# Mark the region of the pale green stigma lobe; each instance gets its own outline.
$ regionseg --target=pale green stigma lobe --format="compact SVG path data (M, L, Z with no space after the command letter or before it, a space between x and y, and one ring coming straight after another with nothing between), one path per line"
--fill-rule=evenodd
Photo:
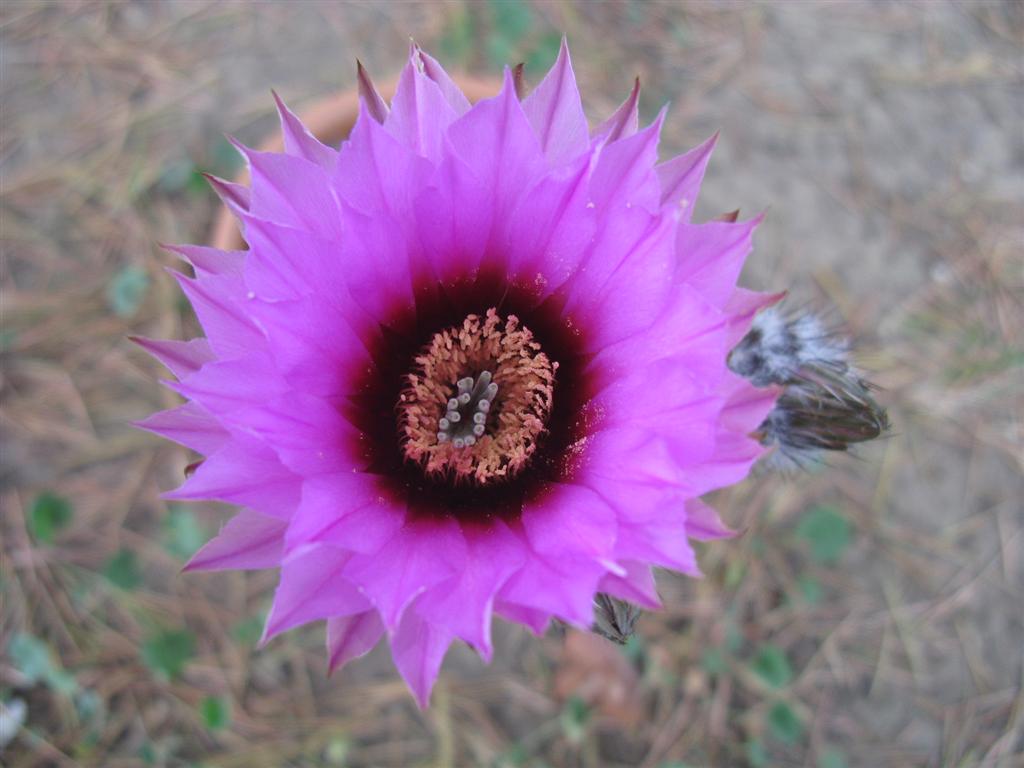
M457 394L448 400L446 414L438 420L437 439L439 443L451 442L453 447L460 448L472 446L485 433L487 417L498 391L498 385L492 381L492 373L485 370L475 378L468 376L461 379L456 383Z

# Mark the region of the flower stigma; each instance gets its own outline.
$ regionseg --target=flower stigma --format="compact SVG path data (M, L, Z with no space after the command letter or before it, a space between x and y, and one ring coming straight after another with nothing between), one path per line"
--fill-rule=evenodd
M528 464L544 431L551 411L557 363L550 360L529 331L514 314L502 318L493 307L482 316L469 314L460 325L437 332L415 360L414 370L409 374L398 404L400 438L405 460L419 465L427 476L482 486L515 476Z

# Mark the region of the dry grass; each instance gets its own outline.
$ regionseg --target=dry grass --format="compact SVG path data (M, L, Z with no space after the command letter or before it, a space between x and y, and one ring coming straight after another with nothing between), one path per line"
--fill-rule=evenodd
M10 766L646 766L1024 766L1024 561L1022 385L1024 15L1018 3L865 5L844 3L532 4L521 35L522 6L397 4L53 3L7 1L0 9L0 235L2 239L2 402L0 700L27 702L28 722L0 759ZM555 28L568 32L591 115L607 113L641 73L646 116L671 98L666 154L724 128L702 206L704 213L772 206L747 284L827 298L863 342L864 363L876 371L897 428L888 439L815 475L756 479L715 499L744 537L702 549L703 581L663 576L666 612L646 616L626 652L576 633L535 639L512 627L500 628L494 666L483 668L464 647L450 653L430 711L419 713L381 649L327 681L319 629L300 630L256 652L250 630L266 608L274 578L270 574L179 575L184 550L226 518L223 508L170 509L157 495L176 484L189 456L127 425L175 398L153 382L161 371L125 339L129 333L183 338L196 326L162 268L173 263L155 243L202 240L216 210L212 196L193 182L195 168L231 172L220 132L254 141L273 128L271 86L297 105L353 82L356 55L382 75L399 67L408 35L464 66L492 71L496 56L544 60ZM797 530L809 509L832 507L850 524L853 538L836 562L816 562ZM143 659L145 643L165 630L188 630L196 644L180 676L165 680ZM47 545L25 522L44 491L70 500L74 515ZM13 638L35 638L53 653L47 672L34 675ZM132 552L142 581L126 589L111 583L109 563ZM231 706L226 728L202 707L208 696Z

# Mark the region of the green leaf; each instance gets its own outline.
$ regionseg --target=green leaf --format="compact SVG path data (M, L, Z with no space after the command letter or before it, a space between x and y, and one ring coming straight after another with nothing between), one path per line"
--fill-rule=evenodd
M797 583L804 601L811 605L815 605L819 603L823 596L823 589L821 583L811 575L802 575L797 579Z
M15 668L19 672L33 685L43 680L53 665L49 647L40 639L25 633L16 633L10 640L7 651Z
M772 707L768 714L768 724L770 733L779 741L788 745L794 744L800 740L804 731L803 723L789 704L784 702L779 702Z
M138 310L145 297L149 284L149 276L143 268L135 265L128 265L117 272L108 285L106 294L109 307L119 316L125 318L133 316Z
M782 688L790 683L793 675L790 664L783 650L776 645L766 644L759 648L751 663L751 667L756 674L768 684L774 688Z
M126 590L133 590L141 583L142 579L138 566L135 553L131 550L122 548L111 558L106 563L102 572L105 577L116 586Z
M236 641L245 645L254 645L259 641L263 630L264 620L256 615L239 621L232 629L232 634Z
M179 676L188 660L193 656L195 639L193 634L187 630L163 630L149 637L142 646L142 657L145 664L152 670L162 676L173 679Z
M763 743L759 740L754 739L746 743L746 753L748 763L754 768L762 768L767 765L768 758Z
M222 730L230 723L231 715L230 702L220 697L208 696L201 701L200 708L200 712L206 728L212 731Z
M206 532L200 524L191 510L185 507L173 506L164 521L164 533L165 545L168 551L180 559L189 559L205 542L207 538Z
M348 739L342 736L338 736L331 739L324 752L324 758L329 765L344 766L351 751L351 745Z
M100 696L94 690L83 689L76 694L74 698L74 703L76 711L80 719L84 721L88 721L98 717L104 711L104 703Z
M168 164L163 170L158 178L156 186L160 191L173 194L183 191L191 185L196 176L202 177L192 160L187 158L181 158Z
M849 522L836 508L828 506L819 506L811 509L803 516L796 529L797 535L808 543L811 557L818 562L829 564L837 562L850 544L851 536L851 528Z
M725 656L719 648L710 647L705 650L702 655L701 664L706 673L712 676L717 676L722 674L726 669L726 663Z
M724 580L724 586L728 589L732 589L738 586L743 580L746 570L745 564L739 560L732 560L727 565Z
M49 492L43 492L35 500L30 510L28 521L29 530L37 541L47 544L52 543L55 534L69 524L73 516L72 504L65 498Z
M845 755L842 750L834 747L826 747L817 759L817 768L848 768L848 763Z
M41 639L26 633L15 633L8 646L8 653L16 668L33 686L41 681L56 693L67 696L74 694L78 689L77 680L60 666L47 644Z
M522 0L490 0L490 6L495 29L499 36L513 43L522 38L531 28L533 21L532 14L528 5Z
M590 711L584 700L578 697L572 697L567 702L561 714L561 722L563 731L570 743L577 745L581 744L586 734L587 725L590 718Z

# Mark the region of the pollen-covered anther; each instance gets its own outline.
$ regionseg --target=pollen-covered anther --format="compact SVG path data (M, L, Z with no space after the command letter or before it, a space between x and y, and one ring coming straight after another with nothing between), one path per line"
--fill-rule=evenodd
M481 485L515 475L530 461L550 415L557 363L550 361L528 330L520 325L516 316L500 317L493 308L482 317L470 314L461 325L438 332L415 361L415 369L409 376L398 405L400 437L406 459L420 465L428 476Z

